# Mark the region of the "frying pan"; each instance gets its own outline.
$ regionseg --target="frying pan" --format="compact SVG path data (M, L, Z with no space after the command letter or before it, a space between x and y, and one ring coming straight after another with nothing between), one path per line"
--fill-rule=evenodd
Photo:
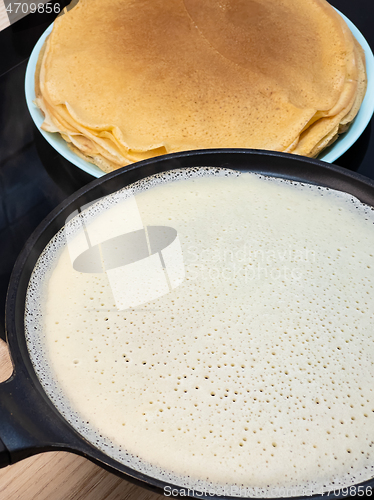
M370 206L374 206L374 182L356 173L316 160L282 153L239 149L219 149L177 153L143 161L116 171L90 183L68 198L45 218L26 243L14 267L9 286L6 304L6 333L14 368L12 376L0 386L0 468L15 463L29 456L47 451L69 451L83 456L104 468L133 482L161 493L167 487L186 495L187 490L144 474L116 461L92 445L71 426L58 411L47 396L40 383L31 362L25 338L24 324L25 299L30 276L41 253L50 240L63 227L70 214L82 206L114 192L139 180L157 173L177 169L206 166L221 167L244 171L249 171L328 187L349 193ZM188 491L189 496L201 498L212 498L208 493ZM374 478L359 485L365 488L374 489ZM333 498L343 498L344 494L336 492ZM218 496L222 499L237 498L230 496ZM321 495L316 495L312 498L326 498Z

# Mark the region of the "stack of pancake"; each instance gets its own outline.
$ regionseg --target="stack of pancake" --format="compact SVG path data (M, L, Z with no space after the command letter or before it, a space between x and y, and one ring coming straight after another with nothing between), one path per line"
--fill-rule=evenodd
M75 153L108 172L133 162L162 154L184 150L223 147L238 147L274 150L315 157L345 131L358 112L366 90L365 57L362 49L339 14L325 0L204 0L113 0L109 3L102 0L81 0L76 6L58 18L41 52L36 72L36 102L45 115L44 130L61 134Z

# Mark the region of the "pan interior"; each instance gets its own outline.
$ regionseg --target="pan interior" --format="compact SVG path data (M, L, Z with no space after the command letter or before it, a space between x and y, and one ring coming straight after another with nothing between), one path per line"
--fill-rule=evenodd
M26 300L25 327L30 356L45 391L64 417L89 441L122 464L163 481L196 490L208 488L234 496L280 496L284 487L290 496L318 493L358 483L373 477L372 437L374 406L372 386L374 350L372 335L374 266L373 210L348 194L321 187L253 174L206 167L158 174L123 189L74 214L44 250L31 277ZM131 241L131 248L120 261L117 247ZM81 256L85 251L87 256L83 266Z

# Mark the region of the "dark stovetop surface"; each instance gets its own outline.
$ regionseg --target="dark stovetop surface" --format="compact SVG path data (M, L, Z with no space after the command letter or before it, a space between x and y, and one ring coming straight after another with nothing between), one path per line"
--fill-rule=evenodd
M53 21L53 15L35 13L29 15L1 32L0 37L1 56L0 63L0 243L0 337L4 338L4 312L6 292L13 265L27 238L47 214L64 199L93 178L68 162L49 146L35 127L27 110L24 93L24 80L27 61L34 45L47 26ZM354 146L343 156L337 160L336 164L355 171L374 179L374 128L369 124L366 130ZM370 46L374 49L374 32L373 27L374 7L373 0L331 0L332 4L347 16L363 34ZM53 1L66 6L67 0Z

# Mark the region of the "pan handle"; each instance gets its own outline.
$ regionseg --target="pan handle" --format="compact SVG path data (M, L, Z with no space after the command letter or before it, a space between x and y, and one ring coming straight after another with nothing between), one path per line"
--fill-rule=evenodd
M8 380L0 384L0 468L17 462L30 456L46 451L74 451L79 453L79 442L74 435L74 431L65 422L51 404L37 389L29 376L22 369L14 372Z
M5 466L10 465L10 455L7 449L1 439L0 440L0 468L7 467Z

